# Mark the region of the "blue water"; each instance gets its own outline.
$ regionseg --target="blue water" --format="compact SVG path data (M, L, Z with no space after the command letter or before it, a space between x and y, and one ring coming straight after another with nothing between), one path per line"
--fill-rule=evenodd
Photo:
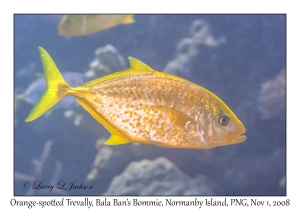
M33 194L38 195L100 195L106 192L114 177L121 174L130 162L145 159L153 160L159 157L167 158L192 180L200 174L208 177L214 185L213 190L216 195L286 195L286 188L282 180L286 173L286 130L285 107L279 110L279 114L267 120L261 119L261 105L258 101L262 84L275 78L286 65L286 17L282 15L135 15L136 24L122 25L86 36L78 37L63 37L58 35L57 27L62 15L15 15L14 53L15 93L20 95L36 78L38 73L43 73L39 55L38 45L46 49L62 72L74 72L85 73L94 59L95 50L108 44L113 45L127 61L128 56L136 57L155 69L163 70L168 62L177 57L176 46L181 40L190 36L190 25L199 18L209 24L211 36L217 39L224 37L226 41L214 47L201 44L197 46L198 54L187 61L176 74L202 86L210 90L220 97L235 113L245 126L247 139L244 143L207 150L170 149L147 145L139 145L140 154L131 153L131 145L111 146L118 155L112 157L99 172L100 176L97 180L89 181L85 179L92 169L93 163L98 151L95 145L98 138L109 138L109 132L99 124L81 107L71 108L76 114L84 116L85 124L74 125L74 121L65 117L65 110L57 109L47 117L43 116L33 122L25 123L25 119L33 106L23 101L18 104L15 114L14 145L14 172L33 176L37 184L49 186L56 170L56 164L61 163L62 168L54 184L75 181L79 184L93 186L92 189L65 190L49 191L49 189L24 189L23 184L28 181L33 185L33 181L15 178L14 187L15 195ZM48 139L53 141L50 153L44 163L41 174L36 174L33 159L38 159L42 153ZM33 62L37 65L34 69L17 76L21 69ZM285 104L285 98L277 103ZM149 185L156 181L152 180Z

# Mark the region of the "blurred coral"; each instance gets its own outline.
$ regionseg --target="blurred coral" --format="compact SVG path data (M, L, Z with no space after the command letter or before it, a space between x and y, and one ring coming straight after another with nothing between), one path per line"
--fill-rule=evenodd
M126 64L125 60L121 54L119 52L113 45L107 44L106 46L97 48L95 51L95 58L89 65L90 69L85 73L85 76L92 79L110 74L114 72L126 69Z
M130 163L122 174L114 178L109 188L104 195L214 195L213 187L214 185L207 177L203 175L199 175L195 178L190 178L185 174L175 165L163 156L152 161L144 159L138 162L135 161Z
M262 84L262 86L258 100L261 106L261 119L263 120L267 120L277 118L285 118L285 111L286 105L285 101L286 95L286 71L284 68L273 80L269 80Z
M39 159L34 158L33 160L34 170L32 175L29 175L21 173L15 172L13 177L17 180L21 180L25 181L32 182L32 184L40 179L42 174L44 165L46 160L47 160L52 148L53 142L52 140L47 140L42 153ZM50 185L53 186L57 183L58 183L58 179L62 170L62 164L59 160L58 162L57 160L55 170L51 180ZM52 191L46 193L49 194L59 194L68 195L69 193L65 191L56 189L55 187ZM34 190L34 186L27 188L28 190L26 194L27 195L31 195L38 194L36 193L42 194L42 192L37 190L35 194Z
M172 60L167 63L166 66L163 71L168 73L177 74L179 70L180 71L182 72L186 72L188 68L186 66L198 53L198 48L197 50L198 45L204 45L210 47L214 47L225 42L227 40L223 37L220 39L214 39L211 34L209 25L203 20L199 19L194 21L193 22L190 28L191 37L188 38L184 38L178 42L177 47L176 45L177 51L177 56Z
M95 180L99 178L99 171L100 169L104 169L107 165L109 161L112 157L114 154L114 152L112 148L105 145L104 142L107 140L104 138L100 139L99 139L96 144L96 147L99 151L95 159L93 164L93 168L89 175L87 176L87 180L92 181L90 180Z

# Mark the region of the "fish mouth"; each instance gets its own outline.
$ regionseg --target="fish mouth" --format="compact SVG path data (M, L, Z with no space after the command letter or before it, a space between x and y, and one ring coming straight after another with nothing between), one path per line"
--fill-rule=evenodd
M246 140L246 136L245 135L241 135L237 137L233 140L236 142L244 142Z
M240 135L235 138L235 141L241 143L239 142L244 142L246 140L246 136L241 134L245 134L246 130L244 126L245 125L241 125Z

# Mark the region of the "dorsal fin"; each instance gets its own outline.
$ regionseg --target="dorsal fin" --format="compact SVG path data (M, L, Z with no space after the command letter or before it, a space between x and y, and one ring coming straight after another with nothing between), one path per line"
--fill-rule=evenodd
M133 57L128 57L130 63L131 69L131 70L136 71L144 71L153 72L154 70L150 67L141 61Z
M158 76L164 77L164 74L160 72L156 71L141 61L137 59L132 57L128 57L130 64L131 67L128 69L110 74L105 76L91 81L81 85L81 87L86 86L84 87L90 86L90 87L92 86L108 80L113 79L117 77L129 75L139 74L144 73L154 73Z

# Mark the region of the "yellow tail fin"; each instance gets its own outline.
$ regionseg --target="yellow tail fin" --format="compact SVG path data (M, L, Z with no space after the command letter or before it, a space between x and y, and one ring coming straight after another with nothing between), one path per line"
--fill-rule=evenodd
M45 92L41 97L29 114L25 120L27 122L33 121L42 115L64 97L68 94L69 93L67 93L70 88L64 79L53 61L50 56L46 51L46 50L41 47L39 47L40 54L44 70L44 73L47 85L47 88Z

